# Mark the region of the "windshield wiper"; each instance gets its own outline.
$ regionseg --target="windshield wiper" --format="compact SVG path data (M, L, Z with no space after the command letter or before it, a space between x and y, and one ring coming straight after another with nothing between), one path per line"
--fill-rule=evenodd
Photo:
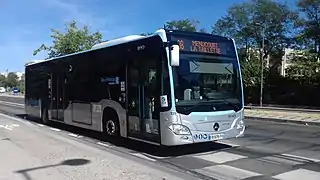
M212 102L210 101L201 101L203 102L199 102L192 106L188 108L185 108L185 111L189 111L195 108L200 106L201 105L206 104Z
M222 101L231 106L234 107L235 112L239 107L235 104L226 99L222 99Z
M189 111L204 104L213 103L218 103L222 102L233 107L235 111L239 108L236 104L235 104L226 99L212 100L207 99L207 101L205 101L199 102L192 106L188 108L185 108L185 111Z

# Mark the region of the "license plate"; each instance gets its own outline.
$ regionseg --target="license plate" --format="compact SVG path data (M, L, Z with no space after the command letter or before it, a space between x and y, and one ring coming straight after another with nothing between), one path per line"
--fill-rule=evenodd
M214 135L210 135L210 140L214 140L212 141L223 139L223 134L212 134Z

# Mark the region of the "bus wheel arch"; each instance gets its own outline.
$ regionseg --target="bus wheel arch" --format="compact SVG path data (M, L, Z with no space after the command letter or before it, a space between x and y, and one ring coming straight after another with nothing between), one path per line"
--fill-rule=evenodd
M105 107L103 111L102 123L103 127L103 132L110 136L119 136L120 134L120 126L118 114L113 108L109 107Z

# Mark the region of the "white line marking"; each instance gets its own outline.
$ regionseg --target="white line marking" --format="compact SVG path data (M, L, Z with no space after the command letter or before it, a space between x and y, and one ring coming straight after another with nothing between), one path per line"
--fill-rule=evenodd
M196 155L192 157L194 157L206 160L206 161L210 161L216 163L224 163L229 161L233 161L245 158L247 158L247 156L244 156L227 152L221 152L223 151L219 152L203 155Z
M222 141L217 141L217 143L219 143L231 146L232 147L240 147L240 145L236 144L233 143L227 140L220 140Z
M154 161L152 162L156 161L156 160L146 156L140 153L130 153L130 154L135 156L141 158L151 161Z
M105 147L112 147L108 144L106 144L101 142L97 142L97 144Z
M60 132L62 130L55 128L49 128L54 131Z
M316 162L320 162L320 159L307 158L307 157L300 156L289 154L281 154L281 155L290 157L295 158L301 159L304 160Z
M70 133L67 135L77 138L81 138L82 136L76 134Z
M21 125L15 124L10 125L14 127L19 127Z
M244 179L256 176L260 176L261 174L238 168L226 165L217 165L213 166L209 166L204 168L198 169L195 170L198 172L214 178L217 179L223 179L225 180L230 179L237 180Z
M320 172L311 171L311 170L302 169L298 169L297 170L289 171L272 177L274 178L284 180L315 180L319 180L320 174Z
M2 126L4 125L0 125L0 128L5 128L3 129L11 130L12 132L12 130L8 125Z
M169 157L163 157L155 156L150 154L144 153L142 153L143 155L151 157L155 159L164 159L172 157L171 156Z
M46 126L42 124L37 124L38 126L42 127Z

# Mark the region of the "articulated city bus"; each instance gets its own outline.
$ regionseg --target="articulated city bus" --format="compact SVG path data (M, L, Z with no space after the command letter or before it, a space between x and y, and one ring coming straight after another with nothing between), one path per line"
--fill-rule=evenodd
M243 90L240 66L234 41L230 38L202 33L185 32L173 30L160 29L153 34L148 36L132 35L98 44L94 46L89 50L43 61L26 64L25 72L25 110L27 115L39 117L45 123L52 121L60 122L65 124L102 132L109 136L119 136L158 145L171 146L204 142L241 137L245 132Z

